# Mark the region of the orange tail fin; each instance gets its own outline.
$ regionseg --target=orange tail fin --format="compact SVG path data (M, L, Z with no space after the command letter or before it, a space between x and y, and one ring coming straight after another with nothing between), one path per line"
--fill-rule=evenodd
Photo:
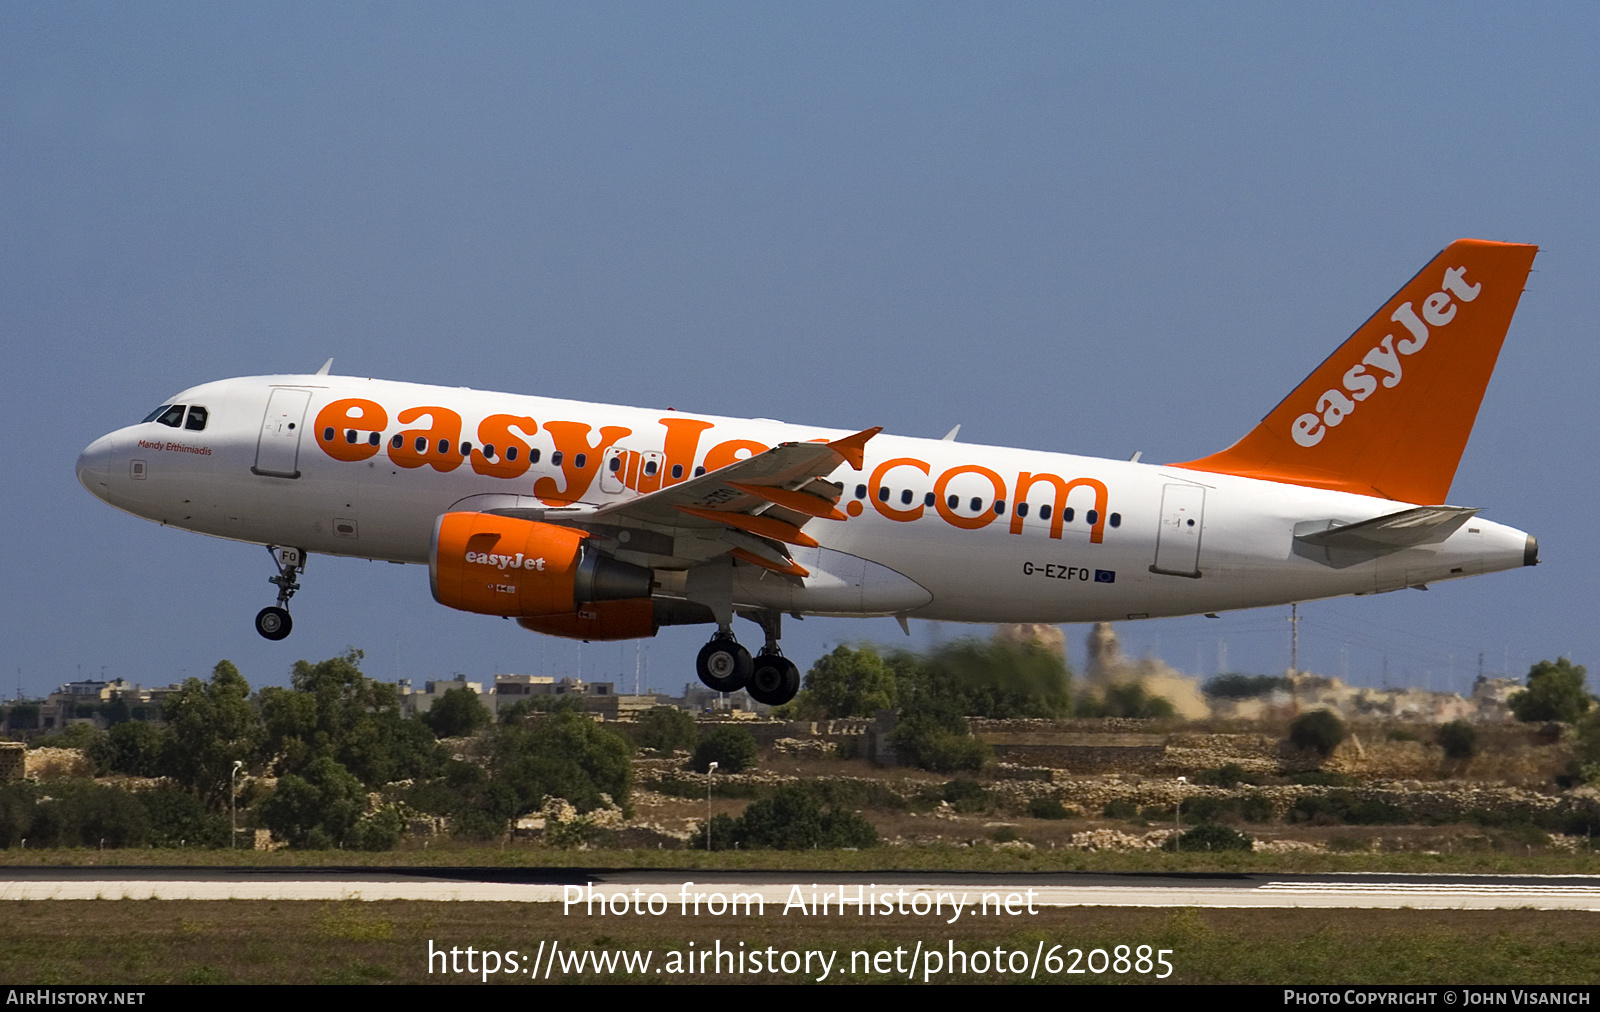
M1408 283L1237 444L1222 452L1174 466L1355 493L1417 504L1444 503L1538 247L1464 239L1450 245Z

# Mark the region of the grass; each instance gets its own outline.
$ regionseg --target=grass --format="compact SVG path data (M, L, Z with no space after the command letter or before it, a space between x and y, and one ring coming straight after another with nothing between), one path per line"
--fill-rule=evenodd
M1600 875L1600 852L1555 852L1481 851L1444 854L1416 852L1283 853L1038 850L999 850L988 847L933 844L913 847L881 847L857 851L735 851L564 849L520 844L502 848L451 845L380 852L338 850L265 852L188 849L21 849L0 850L0 867L100 866L263 867L578 867L598 869L734 869L829 872L914 870L1013 872L1026 871L1285 873L1363 872L1472 874Z
M788 916L769 906L766 915L637 917L564 916L559 904L376 902L116 901L0 902L0 980L31 984L290 983L461 983L479 976L446 974L437 959L429 972L428 948L516 951L525 963L543 941L559 941L565 951L650 949L653 971L632 978L666 982L788 982L814 979L818 972L728 974L656 973L670 954L715 947L752 952L768 948L836 952L831 982L905 981L903 973L872 973L863 962L874 952L955 949L1056 954L1067 963L1040 969L1040 983L1154 983L1154 972L1066 974L1071 949L1103 949L1113 956L1118 945L1168 950L1175 983L1356 984L1588 984L1600 977L1600 938L1593 913L1533 911L1047 909L1032 917L966 917L953 926L930 917ZM1013 973L971 972L937 976L934 980L1001 983L1019 980ZM595 974L553 974L551 980L627 980L622 972ZM529 976L504 974L501 981L526 982ZM867 952L850 971L851 952Z

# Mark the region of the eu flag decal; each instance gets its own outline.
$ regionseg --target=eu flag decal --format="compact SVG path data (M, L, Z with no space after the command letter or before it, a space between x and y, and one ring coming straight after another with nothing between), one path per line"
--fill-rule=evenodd
M1099 583L1115 583L1116 571L1096 569L1094 573L1094 582Z

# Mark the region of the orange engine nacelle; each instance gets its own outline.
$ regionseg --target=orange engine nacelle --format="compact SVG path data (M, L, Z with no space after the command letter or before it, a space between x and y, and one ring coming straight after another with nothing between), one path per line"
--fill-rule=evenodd
M607 557L587 542L588 533L554 525L480 513L444 513L436 523L429 559L432 592L438 603L469 612L512 617L572 617L583 604L650 597L652 571Z
M655 636L658 628L655 613L655 602L648 598L582 603L572 613L518 618L518 624L529 630L567 638L598 641L647 638Z

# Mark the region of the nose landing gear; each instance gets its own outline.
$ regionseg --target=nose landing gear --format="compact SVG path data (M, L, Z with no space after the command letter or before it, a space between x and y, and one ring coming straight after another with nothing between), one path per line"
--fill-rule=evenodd
M299 588L296 576L304 571L305 553L299 549L268 546L279 573L268 581L279 588L277 605L262 609L255 618L256 631L267 640L277 641L286 638L292 630L292 619L287 609L288 602Z

